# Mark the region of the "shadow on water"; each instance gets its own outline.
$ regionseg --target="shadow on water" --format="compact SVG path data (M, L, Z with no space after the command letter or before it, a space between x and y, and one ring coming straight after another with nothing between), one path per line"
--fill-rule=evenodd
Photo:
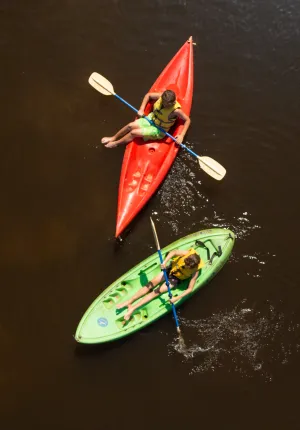
M116 350L125 346L129 346L131 342L135 341L137 337L142 335L146 335L154 329L152 324L135 333L130 334L130 335L120 339L110 342L95 344L84 344L76 343L74 350L74 355L79 358L84 357L97 357L103 353Z
M144 212L146 211L149 206L149 201L134 218L124 230L118 237L114 237L115 242L114 247L115 252L116 252L125 245L128 238L133 234L136 227L141 221L141 220L144 216Z
M74 355L79 358L86 357L98 356L105 352L112 351L125 345L125 344L129 344L131 340L129 336L128 338L121 339L111 342L109 342L101 344L76 344L74 351Z

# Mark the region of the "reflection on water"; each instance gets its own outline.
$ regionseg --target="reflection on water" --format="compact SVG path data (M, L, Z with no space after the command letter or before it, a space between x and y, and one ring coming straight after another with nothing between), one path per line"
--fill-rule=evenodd
M272 381L272 364L276 363L287 364L291 354L299 351L300 346L297 342L297 334L299 335L300 324L296 324L281 313L276 311L275 307L269 303L266 311L259 311L248 306L245 299L231 311L216 312L211 317L195 320L181 319L186 338L188 334L193 338L194 343L185 350L182 361L188 366L190 375L211 371L223 367L229 372L239 372L242 376L253 377L253 371L257 372L268 381ZM178 344L175 342L169 345L169 353L179 352Z
M252 230L253 231L261 228L262 227L256 224L252 224L250 218L251 218L251 214L247 212L243 212L240 216L235 216L230 220L226 220L223 215L218 215L216 211L214 211L212 216L208 217L204 217L202 222L209 228L227 228L231 229L235 232L237 239L244 239L251 234Z
M231 261L238 262L242 262L244 270L243 273L253 278L262 278L263 272L265 265L271 261L271 259L276 257L276 254L268 252L264 253L260 252L256 252L252 255L245 254L238 257L235 253Z

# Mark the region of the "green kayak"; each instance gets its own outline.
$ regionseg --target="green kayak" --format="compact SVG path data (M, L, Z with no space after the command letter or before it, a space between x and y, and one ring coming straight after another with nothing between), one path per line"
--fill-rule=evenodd
M75 338L77 342L87 344L95 344L113 341L129 335L143 328L169 312L172 308L168 300L168 293L164 293L142 307L135 310L130 321L124 324L124 316L127 309L117 310L116 305L128 299L140 288L158 274L161 269L157 252L141 262L114 282L100 294L87 310L83 316L76 330ZM186 250L193 247L205 262L205 266L201 270L191 295L195 293L215 276L227 261L231 253L235 239L234 233L227 229L214 228L197 232L180 239L162 249L163 259L169 251L176 249ZM171 289L174 296L182 293L190 280L182 281L177 287ZM191 296L187 295L176 302L176 307Z

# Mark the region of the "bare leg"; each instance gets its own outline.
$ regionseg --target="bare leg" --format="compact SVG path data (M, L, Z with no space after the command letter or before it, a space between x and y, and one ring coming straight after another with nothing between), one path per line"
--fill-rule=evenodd
M117 139L118 139L126 134L130 131L130 127L128 123L127 125L118 131L114 136L110 137L104 137L101 139L101 143L104 144L106 144Z
M113 148L117 146L122 144L126 144L133 140L135 137L139 137L143 136L143 133L141 129L139 128L134 128L134 129L124 136L120 139L118 140L110 140L105 146L108 148Z
M124 317L124 320L127 321L131 318L132 313L138 308L144 305L152 300L156 297L165 292L168 291L166 284L165 283L160 287L156 288L155 290L148 294L141 300L136 304L132 306L130 305L128 306L128 310ZM170 284L170 288L174 287L172 286L174 285Z
M130 132L132 130L139 127L137 121L135 121L133 122L128 124L117 132L114 136L110 137L103 137L101 140L102 144L107 144L110 142L111 142L115 141L119 139Z
M145 286L139 289L136 294L135 294L128 300L116 306L117 309L122 309L122 308L130 306L132 303L146 294L152 289L156 287L158 284L162 282L164 278L163 273L160 273L150 281L148 282L147 286Z

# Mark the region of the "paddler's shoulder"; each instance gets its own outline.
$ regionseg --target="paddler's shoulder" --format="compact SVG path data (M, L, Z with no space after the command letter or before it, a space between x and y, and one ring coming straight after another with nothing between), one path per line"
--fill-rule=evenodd
M160 92L161 93L155 92L152 92L148 93L149 98L153 100L157 100L161 97L162 93Z

